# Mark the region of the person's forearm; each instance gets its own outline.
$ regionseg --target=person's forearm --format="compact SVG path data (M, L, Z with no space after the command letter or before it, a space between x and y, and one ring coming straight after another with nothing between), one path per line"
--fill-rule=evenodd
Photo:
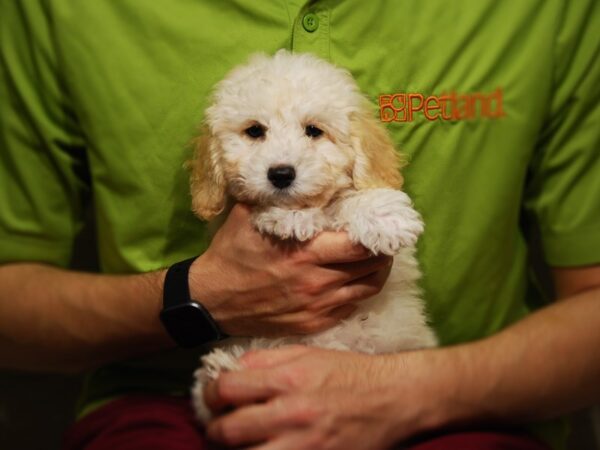
M390 271L389 257L373 257L368 250L355 244L342 232L323 232L312 240L301 245L286 245L279 241L264 238L251 223L251 207L239 204L234 206L226 220L214 237L209 248L194 262L189 273L189 287L192 298L202 303L226 334L233 336L281 336L319 331L336 324L352 312L355 303L379 291ZM86 368L175 345L159 322L165 271L123 276L77 273L39 264L27 263L0 265L0 367L46 370L72 370Z
M28 370L74 371L85 369L121 359L142 354L174 345L161 326L159 316L162 303L162 283L165 275L162 271L145 274L121 276L92 274L68 271L41 264L20 263L0 266L0 367Z
M600 343L600 290L585 292L541 310L499 333L481 341L449 348L415 353L407 356L415 358L433 385L428 387L438 396L435 402L437 407L430 413L437 415L428 427L458 426L469 423L500 423L513 424L547 419L600 401L600 359L597 354Z

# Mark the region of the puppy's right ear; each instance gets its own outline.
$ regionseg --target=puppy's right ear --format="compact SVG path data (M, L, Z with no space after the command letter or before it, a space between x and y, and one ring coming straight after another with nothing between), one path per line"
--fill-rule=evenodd
M190 182L192 201L192 208L195 214L202 219L206 220L210 220L223 211L226 201L226 183L222 169L219 162L219 147L217 139L209 133L196 138L194 142L195 149L194 158L189 164L191 171L191 177Z

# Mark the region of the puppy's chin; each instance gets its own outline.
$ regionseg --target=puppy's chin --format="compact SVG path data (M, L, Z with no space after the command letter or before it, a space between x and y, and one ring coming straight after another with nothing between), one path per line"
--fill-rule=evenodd
M284 188L267 192L255 193L251 193L246 191L230 192L231 196L240 202L260 207L275 207L292 210L310 208L325 208L336 196L336 192L332 189L310 195L300 195L291 188Z

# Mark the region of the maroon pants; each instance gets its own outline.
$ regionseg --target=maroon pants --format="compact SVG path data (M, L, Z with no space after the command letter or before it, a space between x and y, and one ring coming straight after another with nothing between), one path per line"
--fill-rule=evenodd
M65 434L64 450L209 450L213 448L206 440L196 422L188 399L160 396L130 396L113 401L88 415L71 427ZM549 448L527 436L516 434L486 431L458 432L428 439L405 448L412 450L546 450Z

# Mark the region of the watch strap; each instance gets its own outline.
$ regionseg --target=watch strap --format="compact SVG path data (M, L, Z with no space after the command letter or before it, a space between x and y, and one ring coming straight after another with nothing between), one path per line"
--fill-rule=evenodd
M198 257L194 257L189 259L173 264L167 271L164 283L163 300L163 308L165 309L177 306L183 303L188 303L192 301L189 288L189 271L191 266Z
M224 339L228 337L220 328L212 316L201 303L191 298L189 286L189 270L196 257L173 264L168 270L165 277L163 292L163 308L160 315L161 322L169 334L180 347L190 348Z

